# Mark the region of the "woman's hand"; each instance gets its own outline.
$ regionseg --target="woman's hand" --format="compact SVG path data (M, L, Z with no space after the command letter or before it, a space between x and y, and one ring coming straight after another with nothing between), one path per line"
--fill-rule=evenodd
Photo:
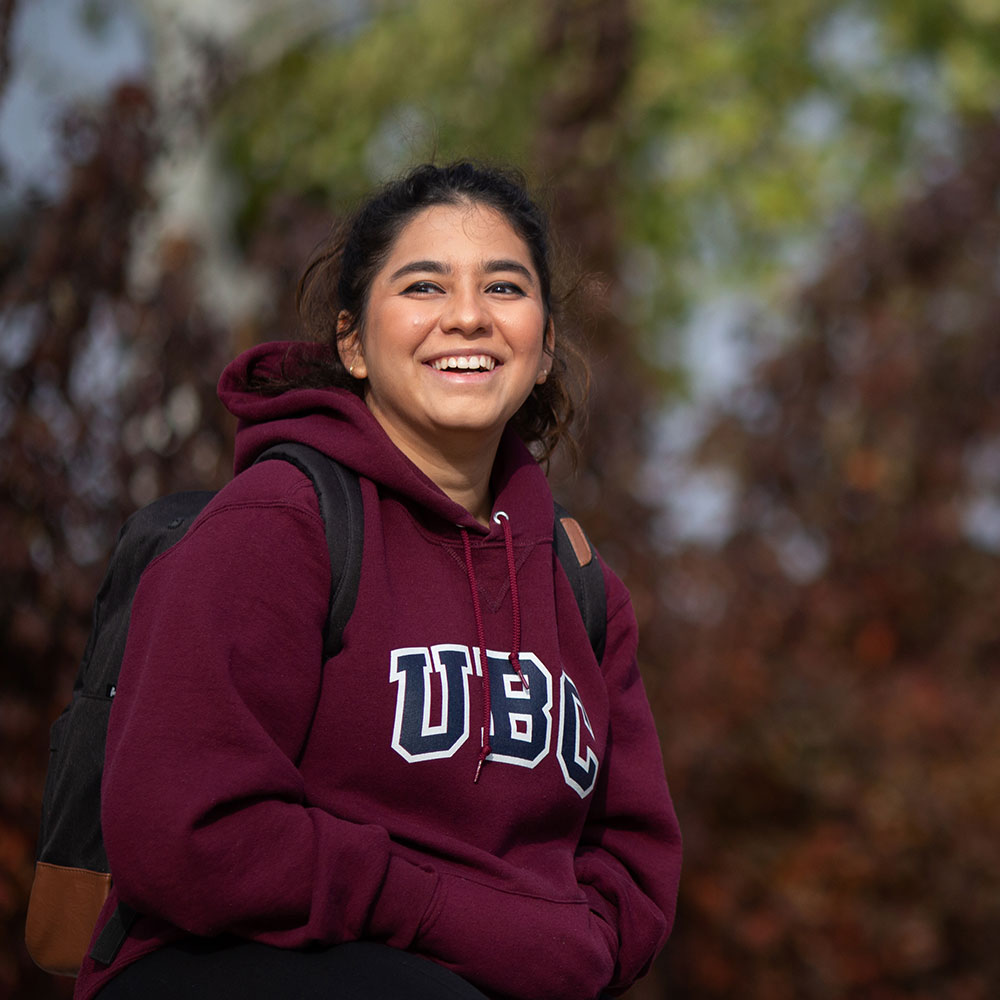
M616 932L584 900L556 901L502 890L456 876L441 876L439 885L414 943L414 950L438 960L489 993L507 997L544 997L556 1000L594 1000L609 983L615 969Z

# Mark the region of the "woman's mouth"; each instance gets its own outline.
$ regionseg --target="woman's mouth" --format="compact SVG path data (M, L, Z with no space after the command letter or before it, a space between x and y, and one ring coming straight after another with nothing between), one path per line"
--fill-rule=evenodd
M435 359L428 364L437 371L492 371L497 365L497 360L487 355L473 355L469 356L448 356Z

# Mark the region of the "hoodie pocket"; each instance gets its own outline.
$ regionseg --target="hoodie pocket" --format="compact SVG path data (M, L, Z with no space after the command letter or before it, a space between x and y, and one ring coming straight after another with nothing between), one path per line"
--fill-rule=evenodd
M455 876L443 875L418 931L414 947L422 953L436 959L485 990L506 997L545 997L549 1000L587 1000L597 997L610 981L615 967L610 935L582 897L577 900L559 901L508 891Z

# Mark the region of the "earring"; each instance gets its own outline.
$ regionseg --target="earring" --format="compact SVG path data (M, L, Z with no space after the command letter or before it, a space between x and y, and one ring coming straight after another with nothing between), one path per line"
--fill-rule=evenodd
M356 362L355 362L353 363L352 363L349 369L349 375L353 377L354 369Z

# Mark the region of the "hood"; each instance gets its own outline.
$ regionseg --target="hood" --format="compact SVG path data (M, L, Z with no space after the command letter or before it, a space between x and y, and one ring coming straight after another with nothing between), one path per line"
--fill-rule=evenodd
M310 445L453 527L461 527L476 534L501 533L495 522L487 529L461 506L452 500L394 445L361 398L347 390L336 388L292 389L273 397L246 389L248 374L278 376L305 351L326 349L301 342L264 343L243 353L225 368L218 384L218 395L224 406L237 418L234 464L237 474L253 464L258 455L275 443L295 441ZM552 499L544 473L516 433L508 426L501 441L493 473L494 512L504 510L510 515L515 534L551 533L553 516Z

